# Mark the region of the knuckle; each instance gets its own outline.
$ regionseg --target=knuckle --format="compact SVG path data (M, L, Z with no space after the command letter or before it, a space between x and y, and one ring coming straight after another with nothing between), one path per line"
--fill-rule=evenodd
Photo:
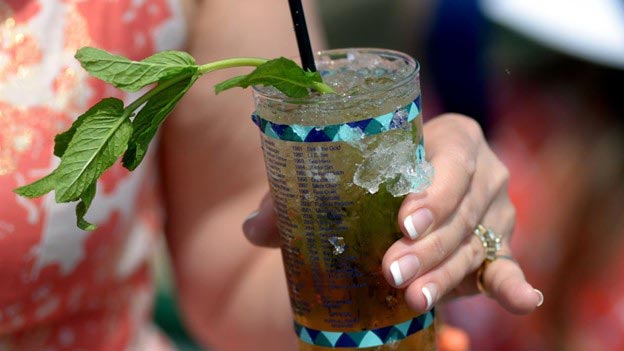
M448 113L432 120L432 123L441 125L448 131L451 127L458 135L467 137L472 143L471 145L479 145L484 139L483 130L478 122L472 118L461 114L452 113Z
M447 252L446 248L442 239L439 235L430 235L429 238L431 247L432 259L432 267L434 262L439 262L447 256Z
M461 277L457 274L458 272L448 267L448 265L444 265L444 266L440 268L439 274L440 284L440 288L444 294L445 293L453 289L461 281Z
M507 190L510 178L510 172L508 168L499 160L495 157L494 169L496 169L495 175L495 180L493 183L496 189L501 190Z
M470 141L470 145L476 146L482 143L485 139L481 125L474 119L464 115L456 113L449 113L433 119L433 122L446 123L451 126L456 134L461 137L466 137Z
M464 116L457 116L459 125L473 143L478 144L483 140L483 131L479 123L475 120L471 118Z
M508 232L510 237L512 232L513 233L516 223L516 217L517 211L514 205L509 201L508 201L503 212L502 218L503 218L505 222L507 227L507 231L505 232Z
M500 176L502 180L503 186L506 188L509 183L511 175L509 170L503 163L499 161L501 163L500 172L501 172Z
M453 161L460 170L470 178L475 174L477 166L476 163L476 159L472 153L466 153L465 150L458 150L452 154Z
M517 211L515 205L510 201L508 201L506 206L506 212L505 216L508 221L515 221L517 213Z
M467 272L471 272L476 270L483 262L485 258L485 250L482 243L480 239L475 236L468 247L467 254L466 252L467 258L466 256L465 263L466 261L465 267L467 267Z
M463 208L458 214L458 219L460 224L460 229L467 235L473 231L477 224L479 220L479 216L476 210L472 206L467 203Z

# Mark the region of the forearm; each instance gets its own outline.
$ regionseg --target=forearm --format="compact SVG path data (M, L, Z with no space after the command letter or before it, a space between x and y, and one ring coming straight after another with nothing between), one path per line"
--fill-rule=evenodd
M223 315L225 323L223 335L236 335L231 331L244 329L248 338L240 339L222 350L260 350L291 351L295 350L295 336L292 321L292 313L288 301L286 283L279 252L272 249L270 253L266 251L255 261L247 272L247 276L241 279L240 288L235 290L236 295L232 297L230 306ZM241 325L240 317L244 316Z
M221 351L254 350L268 341L280 340L291 334L287 293L283 283L284 275L277 250L266 251L251 245L242 233L241 225L246 215L254 210L268 188L262 158L257 129L245 118L219 118L221 113L227 116L243 116L254 109L249 98L224 93L219 99L209 101L215 108L216 114L194 113L207 98L190 95L174 123L168 125L163 134L163 172L165 176L167 213L167 236L172 256L180 301L185 319L192 332L200 341ZM193 121L188 123L183 118L193 116ZM288 350L275 347L270 350ZM241 345L256 345L256 347L245 347Z
M262 252L249 262L248 267L242 268L243 274L237 280L231 283L238 285L216 306L218 313L209 321L211 329L205 331L205 340L200 330L200 334L208 344L221 351L256 350L295 351L295 335L293 329L291 311L288 302L286 285L281 266L281 257L276 250Z
M238 74L249 73L249 69L212 72L197 82L176 108L176 115L169 119L164 129L162 150L168 220L167 233L175 267L179 298L187 323L197 338L221 351L266 350L278 351L293 350L294 336L284 274L279 251L256 248L247 242L241 229L244 217L255 209L268 187L262 160L258 128L248 119L253 110L253 100L250 93L232 89L214 97L214 84ZM253 1L233 0L201 1L196 10L196 19L189 42L189 51L201 64L238 55L271 58L280 56L293 57L298 53L287 4L282 0ZM323 47L313 8L306 8L311 36L316 50Z
M292 318L288 302L286 285L279 251L254 247L246 242L240 228L232 225L242 223L242 208L257 203L260 196L259 191L251 190L210 211L209 219L190 229L182 224L170 223L168 232L169 238L184 237L184 241L171 241L170 245L175 269L179 299L187 325L199 341L220 351L254 350L259 348L279 351L293 350ZM186 232L176 232L177 228Z

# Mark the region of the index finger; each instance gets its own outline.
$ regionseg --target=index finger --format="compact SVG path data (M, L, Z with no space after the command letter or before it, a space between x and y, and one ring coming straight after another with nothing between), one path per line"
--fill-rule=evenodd
M459 206L469 189L477 167L477 158L484 139L479 125L473 120L467 117L459 115L443 115L427 123L425 127L426 148L429 155L429 159L435 170L435 174L432 184L423 192L408 195L404 201L399 212L399 222L404 233L413 239L427 232L429 228L440 226ZM488 194L475 194L484 197Z

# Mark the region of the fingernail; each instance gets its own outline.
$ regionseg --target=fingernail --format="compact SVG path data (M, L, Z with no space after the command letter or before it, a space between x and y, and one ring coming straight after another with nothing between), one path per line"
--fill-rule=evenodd
M244 219L242 227L244 233L246 237L250 240L252 240L255 235L255 231L254 226L250 225L250 222L259 215L259 211L255 211L251 213Z
M427 304L426 309L429 310L433 307L433 305L437 298L437 289L435 285L436 284L430 283L424 286L421 290L423 295L424 295Z
M418 271L419 265L420 263L417 257L413 255L407 255L393 262L390 266L390 270L396 287L401 285L415 276Z
M245 223L255 218L259 215L259 211L255 211L251 213L244 219L244 223Z
M433 216L430 210L425 208L421 208L409 216L404 219L404 226L409 236L412 240L414 239L426 231L431 225L433 221Z
M543 294L540 290L536 289L533 290L538 294L539 298L539 300L537 304L537 307L539 307L543 304L544 300L544 298Z

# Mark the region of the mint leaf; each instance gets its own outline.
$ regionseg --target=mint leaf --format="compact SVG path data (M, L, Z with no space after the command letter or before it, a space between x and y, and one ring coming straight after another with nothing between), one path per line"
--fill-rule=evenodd
M80 197L81 200L76 207L77 226L82 230L91 231L97 228L95 225L90 223L84 219L85 214L89 208L96 193L96 183L94 182L88 187Z
M56 135L54 139L55 143L54 150L54 156L62 157L65 152L77 129L82 123L92 115L98 111L92 107L86 112L79 116L73 123L69 129L62 133Z
M296 98L307 97L309 93L308 89L315 89L322 80L318 72L306 72L293 61L282 57L277 59L271 60L257 67L254 71L247 75L233 78L220 83L215 86L216 93L235 87L247 88L252 85L274 86L277 89L289 97Z
M123 102L115 98L106 98L95 105L87 112L88 116L76 130L64 153L56 173L59 181L56 187L56 202L66 202L78 200L91 184L95 183L104 171L115 163L117 158L126 150L128 141L132 132L132 127L127 115L124 111Z
M85 114L83 114L75 121L69 129L62 133L56 135L54 139L55 142L53 154L58 157L62 157L66 150L69 143L73 137L75 133L78 126L84 122L84 118Z
M30 184L14 189L14 192L19 195L30 198L34 198L42 196L53 190L57 184L57 179L56 174L57 173L53 172L48 175Z
M147 152L149 144L155 135L161 125L174 108L179 101L193 84L200 77L196 75L186 78L167 87L151 97L143 108L138 113L133 122L133 132L122 160L124 167L132 171L139 165ZM164 85L168 83L168 81L159 84Z
M186 75L192 75L196 73L198 69L194 58L187 53L178 51L166 51L160 52L141 61L132 61L125 57L109 53L99 49L88 47L83 47L76 53L75 58L80 61L82 67L92 75L115 86L120 89L133 92L138 90L150 84L171 78L175 76Z
M308 70L307 69L304 73L308 78L315 82L323 83L322 77L318 71L313 72Z

